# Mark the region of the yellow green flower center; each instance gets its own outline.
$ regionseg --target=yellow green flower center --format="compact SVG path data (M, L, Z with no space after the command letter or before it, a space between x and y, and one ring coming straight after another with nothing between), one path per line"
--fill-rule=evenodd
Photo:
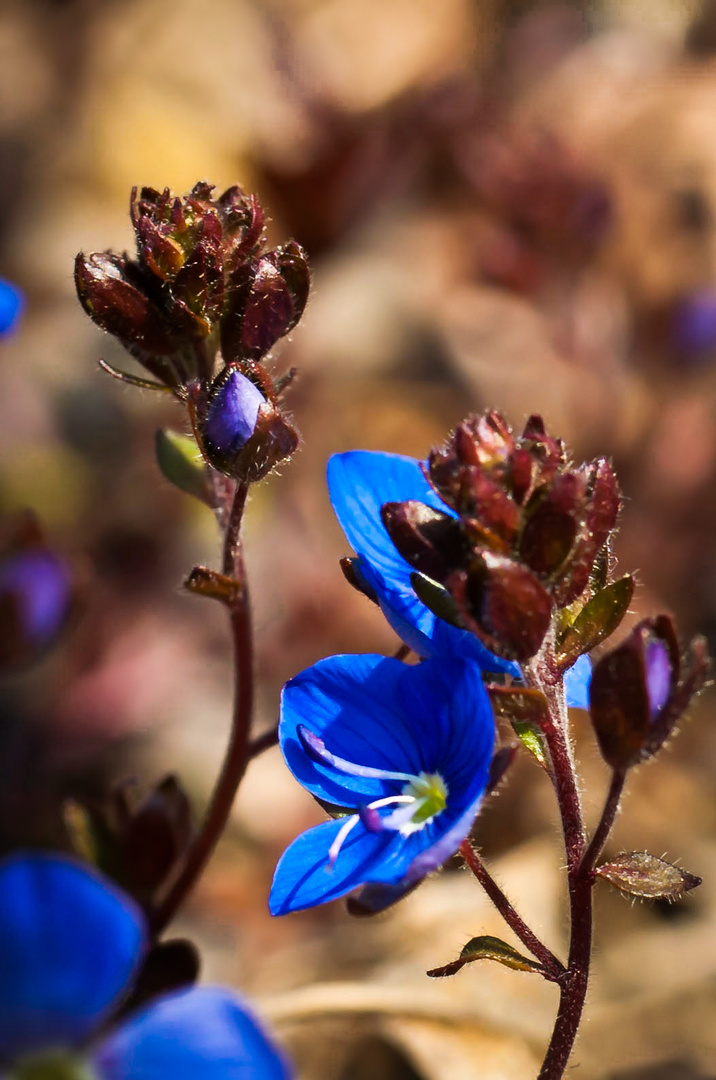
M96 1075L87 1062L80 1057L62 1050L53 1050L45 1052L26 1056L17 1061L9 1073L9 1080L96 1080Z
M423 772L410 780L403 789L403 795L410 796L415 799L410 821L400 830L405 833L413 832L445 809L447 800L447 787L442 777L438 774L428 774Z

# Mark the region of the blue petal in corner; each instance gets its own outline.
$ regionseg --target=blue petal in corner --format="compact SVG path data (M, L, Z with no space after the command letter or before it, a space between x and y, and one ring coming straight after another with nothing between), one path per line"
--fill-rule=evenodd
M328 851L346 821L345 817L319 825L299 835L283 854L275 870L269 901L269 909L273 915L281 915L306 909L340 898L368 881L377 880L389 884L399 883L414 857L413 845L408 845L400 833L395 831L380 833L369 832L358 822L344 842L333 866L329 866Z
M52 1045L70 1046L90 1033L126 988L139 961L144 942L143 919L134 904L89 870L68 859L49 855L16 855L0 863L0 1059L12 1059L27 1051L36 1051Z
M219 988L203 987L171 995L153 1002L148 1007L132 1017L100 1045L92 1060L101 1080L289 1080L290 1071L281 1053L274 1047L254 1016L237 995Z
M592 673L592 664L588 655L584 654L578 658L571 668L567 670L564 676L564 683L567 703L569 707L585 709L589 709L589 690Z

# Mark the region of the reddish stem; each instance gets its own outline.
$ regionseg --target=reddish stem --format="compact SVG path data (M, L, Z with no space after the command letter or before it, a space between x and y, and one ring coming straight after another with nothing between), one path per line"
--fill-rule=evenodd
M560 1002L553 1032L538 1080L560 1080L566 1068L581 1020L588 984L592 935L592 882L590 876L581 875L580 868L585 855L586 843L576 773L568 731L568 718L562 678L558 670L548 645L542 655L524 668L527 685L541 690L547 699L550 718L542 728L550 755L552 777L561 817L567 863L570 914L570 945L566 973L560 984Z
M279 743L279 734L278 725L262 734L251 740L248 746L248 758L253 759Z
M233 721L229 743L225 757L203 825L186 854L183 866L164 897L156 906L151 919L152 929L157 936L165 929L203 871L227 823L236 792L250 758L249 741L254 699L253 652L250 605L245 575L240 533L249 485L240 483L236 486L224 540L222 572L240 582L242 587L235 601L229 609L234 649L235 689Z
M580 876L589 877L592 882L594 869L603 849L614 822L623 790L626 774L624 770L614 770L605 804L598 826L584 855L579 870Z
M461 845L460 852L471 871L506 922L520 940L545 969L545 976L558 983L565 973L565 968L557 957L540 940L526 924L485 867L470 841L466 839Z

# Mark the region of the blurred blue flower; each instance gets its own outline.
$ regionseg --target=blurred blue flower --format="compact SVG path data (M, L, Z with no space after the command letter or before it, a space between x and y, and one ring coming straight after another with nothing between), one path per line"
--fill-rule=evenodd
M437 617L417 596L410 581L415 569L397 552L381 519L380 510L385 503L417 500L444 513L456 516L452 508L443 502L428 482L417 459L395 454L367 451L351 451L332 456L328 463L327 473L330 498L340 525L358 557L356 572L375 595L386 618L401 640L420 656L460 657L473 660L485 671L504 672L520 679L521 671L517 664L497 657L484 647L474 634L451 625ZM582 656L565 674L565 685L568 705L587 709L591 666L588 656Z
M196 1080L287 1080L288 1070L244 1005L233 994L219 988L196 988L159 998L106 1033L106 1023L125 997L140 964L145 944L144 920L138 908L124 895L84 866L57 855L19 854L0 863L0 1058L2 1075L29 1080Z
M52 551L42 547L26 547L0 558L0 667L33 659L54 640L67 619L73 598L73 583L70 569L66 562Z
M712 287L703 287L682 298L677 304L673 313L672 338L679 352L692 356L709 352L716 348L716 290Z
M10 332L19 320L24 304L23 294L15 286L5 279L0 278L0 336Z
M275 915L308 908L340 897L360 886L373 883L388 886L394 899L451 857L469 832L487 786L495 736L492 710L477 664L454 659L429 659L414 667L377 655L346 655L326 658L289 681L283 689L279 730L280 743L288 768L317 799L355 811L302 833L286 850L276 869L268 906Z

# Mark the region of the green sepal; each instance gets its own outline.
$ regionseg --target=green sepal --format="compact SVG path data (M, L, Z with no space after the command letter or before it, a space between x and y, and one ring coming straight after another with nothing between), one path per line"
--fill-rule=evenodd
M531 753L543 768L547 768L547 761L548 763L544 738L539 728L528 721L513 720L512 725L513 729L525 748Z
M564 633L558 644L558 662L562 670L566 669L581 655L590 651L607 638L617 629L627 611L633 595L635 584L631 575L627 575L611 583L595 594L584 606L571 625Z
M509 721L521 742L543 767L547 767L546 747L540 726L548 719L548 708L546 699L543 693L536 689L521 687L507 687L491 684L487 688L495 715Z
M495 961L514 970L531 972L545 975L545 970L538 962L523 955L503 940L490 935L486 935L473 938L464 946L458 959L447 964L427 971L427 975L432 978L443 977L455 974L466 964L474 961L483 959Z
M197 445L193 437L167 429L160 429L156 431L155 444L157 462L164 477L178 489L198 499L213 509L216 505L214 490L210 482L207 468L201 459Z
M458 607L453 598L446 588L436 581L422 573L414 572L411 576L411 583L414 591L418 597L434 615L446 622L460 629L465 629Z

